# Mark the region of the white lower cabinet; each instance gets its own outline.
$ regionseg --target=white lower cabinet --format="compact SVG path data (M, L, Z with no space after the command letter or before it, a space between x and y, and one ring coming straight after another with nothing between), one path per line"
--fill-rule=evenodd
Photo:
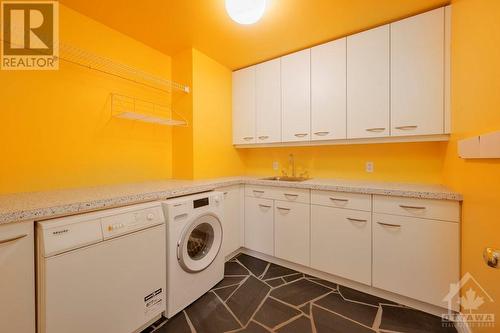
M244 222L243 211L243 197L244 193L241 185L228 186L230 187L219 188L218 191L224 192L224 217L222 222L223 226L223 239L221 252L224 256L228 256L243 245L242 231L244 230L243 220Z
M303 265L309 266L310 258L310 205L302 203L295 203L280 201L275 201L275 222L275 256L279 258Z
M245 247L249 249L270 255L274 255L274 201L269 199L265 199L250 197L245 197Z
M451 283L457 283L459 276L459 254L460 202L338 192L246 185L245 190L245 247L269 255L380 289L442 307L448 306L442 301L448 292Z
M312 205L311 212L311 267L322 271L369 285L371 284L371 228L371 212L353 210Z
M459 223L374 213L373 218L373 286L382 289L436 305L445 307L446 303L442 301L449 291L450 283L457 283L459 276Z
M34 255L34 227L33 222L0 225L0 332L31 333L35 333L35 290Z

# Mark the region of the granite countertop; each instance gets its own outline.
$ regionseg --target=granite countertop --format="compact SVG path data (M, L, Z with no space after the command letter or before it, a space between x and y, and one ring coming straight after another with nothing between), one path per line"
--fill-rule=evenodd
M32 220L40 220L108 208L128 205L143 202L160 200L178 196L207 191L220 187L241 184L261 185L347 192L444 200L461 201L463 196L441 185L432 185L410 184L329 179L313 179L302 182L280 182L268 180L262 180L255 177L231 177L205 180L162 180L139 183L82 188L42 192L20 193L0 195L0 224Z

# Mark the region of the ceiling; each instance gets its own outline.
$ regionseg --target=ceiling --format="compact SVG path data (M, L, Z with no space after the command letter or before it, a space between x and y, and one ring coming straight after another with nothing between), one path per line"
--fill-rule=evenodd
M262 19L254 25L242 26L232 21L226 14L223 0L113 0L99 1L77 0L60 0L61 3L79 12L167 54L172 55L186 48L193 47L232 69L240 68L350 34L447 4L450 1L438 0L268 0L268 7Z

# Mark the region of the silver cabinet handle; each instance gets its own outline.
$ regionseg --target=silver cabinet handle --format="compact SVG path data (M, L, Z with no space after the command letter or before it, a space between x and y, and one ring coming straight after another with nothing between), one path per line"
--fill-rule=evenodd
M346 219L352 222L360 222L365 223L369 221L365 219L363 219L349 218L349 217Z
M269 136L260 136L258 137L260 140L264 140L269 138Z
M410 125L408 126L399 126L395 127L395 129L404 130L413 130L418 128L418 126L416 125Z
M271 206L269 205L259 204L260 207L265 208L271 208Z
M22 234L24 235L20 235L5 239L1 240L0 239L0 244L3 244L19 240L28 236L28 234Z
M427 207L421 206L416 206L402 205L398 205L402 208L407 209L425 210L426 208Z
M244 137L243 140L247 141L252 140L253 140L253 137Z
M325 131L319 131L321 132L316 132L313 134L320 136L325 136L329 134L331 132Z
M284 193L284 196L298 197L300 195L296 194Z
M308 135L308 133L296 133L298 134L294 134L294 136L299 137L304 137Z
M367 129L366 130L366 131L371 132L382 132L386 130L386 128L369 128Z
M376 222L380 225L390 227L397 228L401 228L401 225L395 224L386 223L380 222Z
M262 194L266 192L262 190L261 190L253 190L254 193L261 193Z
M350 201L347 199L343 199L331 197L329 199L333 201L346 202Z
M280 207L275 207L279 210L290 211L291 209L290 208Z

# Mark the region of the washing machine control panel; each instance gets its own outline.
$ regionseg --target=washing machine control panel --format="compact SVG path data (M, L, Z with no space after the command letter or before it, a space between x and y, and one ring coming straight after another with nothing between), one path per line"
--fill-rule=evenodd
M209 204L209 197L204 197L206 198L202 198L193 200L193 207L194 209L206 206L210 205Z

